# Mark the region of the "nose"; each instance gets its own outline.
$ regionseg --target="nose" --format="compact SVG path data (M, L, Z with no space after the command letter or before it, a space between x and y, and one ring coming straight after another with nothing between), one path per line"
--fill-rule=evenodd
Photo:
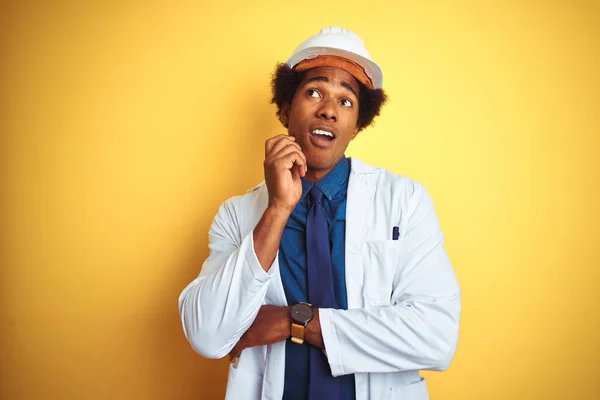
M335 101L325 99L321 104L321 106L317 111L318 117L327 120L337 121L337 116L335 106Z

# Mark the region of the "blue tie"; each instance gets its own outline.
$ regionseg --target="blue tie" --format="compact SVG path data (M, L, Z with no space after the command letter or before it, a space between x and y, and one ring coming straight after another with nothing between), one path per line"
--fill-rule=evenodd
M307 218L306 229L308 292L308 300L315 308L335 308L335 299L329 237L328 223L325 210L322 204L323 192L314 185L309 193L312 205ZM321 349L310 345L310 363L309 400L335 400L339 399L340 393L339 379L333 377L326 357Z

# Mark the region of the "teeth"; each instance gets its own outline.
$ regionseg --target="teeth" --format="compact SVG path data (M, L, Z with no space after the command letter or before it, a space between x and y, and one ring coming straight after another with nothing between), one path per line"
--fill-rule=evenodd
M328 136L332 138L335 136L330 132L318 129L316 129L311 132L314 134L319 135Z

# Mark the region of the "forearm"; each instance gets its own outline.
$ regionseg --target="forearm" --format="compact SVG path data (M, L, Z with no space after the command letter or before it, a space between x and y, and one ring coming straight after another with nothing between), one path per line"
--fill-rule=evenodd
M226 250L220 248L220 242L211 243L212 254L204 264L201 273L182 293L179 302L179 309L185 334L195 350L208 358L220 358L227 354L243 333L250 326L264 299L272 273L264 272L253 250L252 235L250 232L239 247L228 255Z
M381 373L409 370L443 370L448 367L456 349L458 337L458 328L460 312L460 295L448 298L438 298L434 301L413 299L409 302L366 309L339 310L327 309L321 310L319 320L324 344L334 376L360 372Z
M279 209L272 207L268 207L265 211L262 217L253 231L254 245L254 250L261 266L264 270L268 272L276 257L279 249L282 234L290 214L287 210Z

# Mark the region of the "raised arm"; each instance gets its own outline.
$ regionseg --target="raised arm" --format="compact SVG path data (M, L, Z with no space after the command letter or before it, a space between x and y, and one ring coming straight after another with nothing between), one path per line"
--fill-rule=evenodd
M240 205L241 198L231 199L223 204L213 222L209 234L209 256L203 265L200 275L185 288L179 299L179 311L186 337L196 352L208 358L221 358L228 354L254 320L264 299L271 278L278 268L277 257L281 236L289 215L299 200L302 192L300 177L306 172L306 160L298 145L285 134L267 140L265 147L265 178L269 195L269 203L261 218L252 232L241 238L240 215L249 210Z

